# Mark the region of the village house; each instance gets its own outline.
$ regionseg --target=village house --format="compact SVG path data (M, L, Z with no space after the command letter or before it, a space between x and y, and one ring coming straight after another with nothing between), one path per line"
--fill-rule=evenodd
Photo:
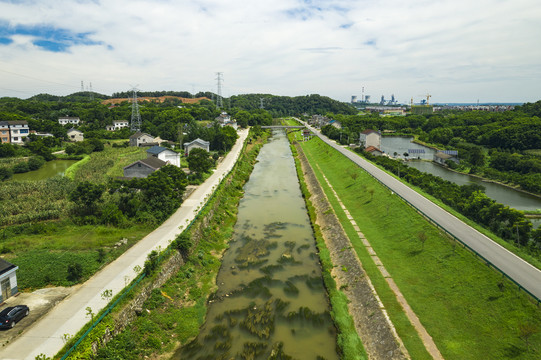
M0 121L0 143L10 143L10 133L9 126L7 122L8 121Z
M27 121L18 120L20 121L0 121L0 135L1 143L8 143L22 145L25 139L30 133Z
M147 156L157 158L167 163L175 166L180 167L180 154L170 149L155 145L157 146L153 146L147 150Z
M123 168L123 173L125 178L145 178L153 172L168 164L166 162L161 160L156 157L151 156L143 160L139 160Z
M459 160L456 155L447 153L446 152L438 151L434 156L433 161L441 165L447 166L446 165L446 161L449 160L454 162L458 164Z
M320 128L328 124L331 120L331 119L325 116L319 115L313 115L309 121L310 124L316 127Z
M68 125L66 124L73 125L79 125L80 121L79 117L62 117L58 118L59 125Z
M143 133L139 131L138 131L131 136L130 135L129 141L129 145L132 146L143 146L149 144L150 144L154 145L155 141L154 137L146 133Z
M381 149L381 133L377 131L369 129L367 129L360 133L360 139L359 137L360 144L362 147L367 148L371 146L372 146L378 149Z
M0 304L4 303L8 298L17 294L18 293L18 289L16 273L18 267L0 258Z
M328 124L338 129L341 129L342 127L341 123L340 122L333 119L328 122Z
M210 143L201 139L198 138L188 143L184 143L185 155L188 156L190 151L195 148L201 148L207 151L207 152L211 151L209 149Z
M238 128L238 126L236 121L230 117L230 115L225 112L222 112L219 116L215 118L215 122L216 120L220 125L222 127L226 126L230 126L234 128L236 131Z
M380 150L380 149L373 146L370 146L366 148L363 150L375 156L379 156L383 155L383 151Z
M76 142L80 142L84 140L84 135L82 131L72 128L67 131L67 136L69 141Z
M113 119L112 124L106 126L106 129L109 131L114 131L129 127L129 121L127 120L114 120Z

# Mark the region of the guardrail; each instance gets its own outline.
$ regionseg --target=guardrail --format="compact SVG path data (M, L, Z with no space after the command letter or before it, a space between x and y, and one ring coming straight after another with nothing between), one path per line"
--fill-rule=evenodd
M61 358L61 360L65 360L74 351L75 351L80 344L96 326L98 326L105 317L112 312L112 311L125 296L130 293L135 286L145 278L146 273L143 273L133 280L131 285L127 288L124 288L120 296L110 305L102 313L99 318L90 325L90 326L68 350ZM190 229L201 213L216 195L216 191L215 190L199 210L193 219L181 233ZM238 163L235 163L229 171L225 173L216 188L216 190L223 184L223 182L236 167ZM164 256L170 253L172 249L171 243L160 255L158 258L158 264L163 260ZM242 148L239 153L239 159L245 149L246 143L244 143Z

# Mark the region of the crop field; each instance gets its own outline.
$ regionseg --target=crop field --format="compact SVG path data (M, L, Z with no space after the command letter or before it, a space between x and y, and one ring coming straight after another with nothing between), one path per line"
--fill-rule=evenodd
M117 148L106 146L104 150L100 152L95 152L90 155L90 160L81 165L73 175L73 179L77 181L91 181L97 183L104 183L110 178L119 177L123 176L123 167L127 166L135 161L147 158L146 149L137 147Z
M409 349L408 339L411 329L404 321L403 313L389 289L338 203L323 180L316 164L325 174L344 203L428 332L433 338L445 359L501 359L505 358L538 359L541 348L541 310L529 297L512 284L424 220L421 216L347 159L317 139L301 143L321 182L355 249L401 336Z

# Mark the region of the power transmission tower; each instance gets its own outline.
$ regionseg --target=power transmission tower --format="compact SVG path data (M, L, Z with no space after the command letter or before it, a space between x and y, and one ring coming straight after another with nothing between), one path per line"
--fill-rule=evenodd
M131 122L130 127L131 131L140 131L141 127L141 118L138 105L137 94L138 89L136 87L132 87L133 94L132 99L132 109Z
M264 98L260 98L260 109L264 109Z
M223 76L223 72L216 72L217 78L216 76L217 84L217 94L216 105L218 108L222 108L223 107L222 96L222 86Z
M82 79L81 82L81 92L84 92L84 85Z
M93 101L94 99L94 95L92 87L92 83L90 81L90 100Z

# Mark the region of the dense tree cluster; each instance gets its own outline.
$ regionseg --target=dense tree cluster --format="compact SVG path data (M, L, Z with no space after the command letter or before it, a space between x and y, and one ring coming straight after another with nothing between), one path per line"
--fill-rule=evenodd
M540 229L532 230L532 223L524 217L523 213L496 202L485 195L481 186L474 184L461 186L433 175L425 173L407 166L401 161L382 156L377 157L363 151L359 150L362 155L412 184L421 188L429 194L439 199L445 203L476 222L485 226L502 238L511 242L517 242L523 246L533 246L537 251L541 249Z

